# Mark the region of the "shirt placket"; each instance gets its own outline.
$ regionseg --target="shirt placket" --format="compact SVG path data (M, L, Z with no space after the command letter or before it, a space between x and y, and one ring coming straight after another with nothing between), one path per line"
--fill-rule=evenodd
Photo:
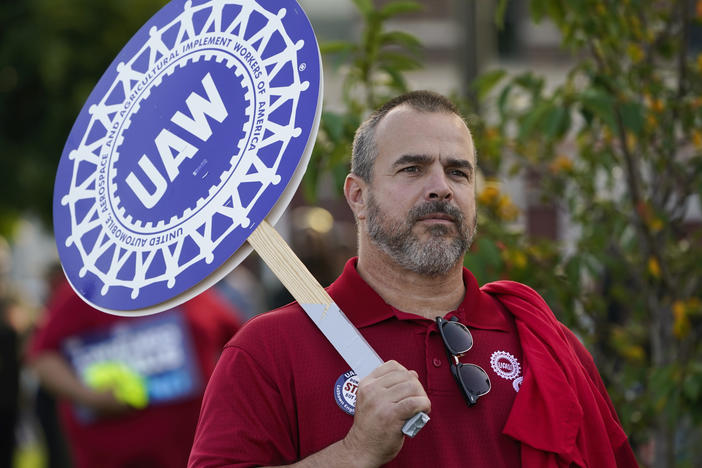
M450 369L450 365L447 359L446 352L442 341L434 324L430 324L426 329L425 334L425 357L427 381L427 385L426 389L428 394L449 393L456 390L456 385Z

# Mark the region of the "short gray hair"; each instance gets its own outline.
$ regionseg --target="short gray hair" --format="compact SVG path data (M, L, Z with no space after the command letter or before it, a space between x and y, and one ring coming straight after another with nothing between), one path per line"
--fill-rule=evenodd
M420 90L403 94L392 99L370 114L366 120L360 125L355 134L352 149L351 172L366 182L370 182L372 174L373 165L377 154L375 143L375 131L380 121L393 109L401 105L406 104L419 111L428 112L452 113L465 120L454 103L444 96L435 92L424 90Z

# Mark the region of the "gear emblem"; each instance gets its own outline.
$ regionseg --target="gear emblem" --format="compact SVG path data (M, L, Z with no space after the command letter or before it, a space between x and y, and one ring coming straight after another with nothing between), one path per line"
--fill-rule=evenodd
M516 357L510 353L503 351L496 351L492 353L490 360L491 367L496 374L505 379L512 380L518 377L521 371L521 367Z

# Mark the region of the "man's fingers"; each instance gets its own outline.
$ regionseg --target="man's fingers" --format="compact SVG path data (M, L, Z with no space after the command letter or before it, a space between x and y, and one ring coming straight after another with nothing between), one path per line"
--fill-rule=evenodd
M390 388L400 383L412 380L418 381L418 374L412 370L408 370L403 366L395 361L388 361L374 370L365 380L365 384L368 385L372 383L376 385L380 385L385 388ZM361 383L364 383L362 379Z
M421 411L427 412L431 409L431 404L421 383L416 372L408 370L396 361L388 361L374 370L371 374L360 382L358 396L367 402L369 406L378 408L380 412L387 415L392 414L395 418L406 419Z
M374 378L379 378L387 374L395 371L402 370L407 371L407 369L395 360L390 360L385 362L373 370L367 377Z
M422 396L413 396L402 399L396 403L399 407L398 413L403 421L415 415L416 413L423 412L428 414L431 410L431 403L428 397L426 395Z

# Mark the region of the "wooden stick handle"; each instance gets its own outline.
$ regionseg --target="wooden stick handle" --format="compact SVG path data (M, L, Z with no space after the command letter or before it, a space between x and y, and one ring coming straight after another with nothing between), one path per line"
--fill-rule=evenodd
M319 304L328 305L333 303L332 299L315 278L273 227L264 219L247 239L250 244L291 294L300 304Z

